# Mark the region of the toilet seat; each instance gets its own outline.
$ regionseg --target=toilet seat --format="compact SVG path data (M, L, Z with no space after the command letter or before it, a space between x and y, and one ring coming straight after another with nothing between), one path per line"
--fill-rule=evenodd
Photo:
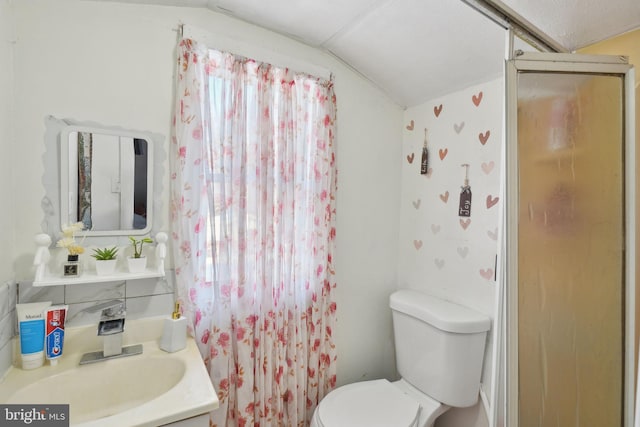
M418 423L421 407L417 401L406 394L386 379L354 383L340 387L332 391L322 400L317 409L315 419L320 427L354 427L358 426L375 427L415 427Z

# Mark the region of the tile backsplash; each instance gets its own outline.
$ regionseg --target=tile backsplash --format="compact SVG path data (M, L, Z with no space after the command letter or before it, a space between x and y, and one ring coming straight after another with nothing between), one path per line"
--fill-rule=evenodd
M17 284L14 282L7 282L0 285L0 380L12 363L13 349L13 344L12 337L17 333L17 318L15 309L17 294Z
M34 287L31 282L7 283L0 285L0 379L12 363L13 347L13 342L11 338L17 334L17 319L15 307L16 302L24 303L50 301L54 304L68 304L67 326L77 326L93 324L97 326L101 311L91 311L92 307L110 300L118 299L125 300L127 313L126 318L130 320L154 316L169 315L173 309L174 297L174 270L167 270L165 277L111 282L40 287Z

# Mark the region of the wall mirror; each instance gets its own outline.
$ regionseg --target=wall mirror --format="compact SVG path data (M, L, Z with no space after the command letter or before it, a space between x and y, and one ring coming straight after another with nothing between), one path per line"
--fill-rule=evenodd
M87 232L106 234L123 231L129 234L144 234L149 232L153 218L153 160L153 143L142 135L126 132L113 133L102 129L74 126L70 126L63 131L60 139L61 145L61 224L83 222Z
M60 233L62 225L82 221L85 226L84 236L121 236L150 234L153 229L160 229L157 221L161 197L163 137L156 134L98 125L93 123L82 123L48 117L46 141L47 150L44 156L45 173L42 180L46 190L42 205L45 216L42 226L43 231L53 236Z

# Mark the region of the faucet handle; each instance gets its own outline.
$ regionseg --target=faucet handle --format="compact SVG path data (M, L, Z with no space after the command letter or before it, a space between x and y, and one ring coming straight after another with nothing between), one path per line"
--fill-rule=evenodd
M113 319L124 318L126 314L125 303L121 300L112 300L99 305L93 308L96 309L102 309L101 316L101 321Z

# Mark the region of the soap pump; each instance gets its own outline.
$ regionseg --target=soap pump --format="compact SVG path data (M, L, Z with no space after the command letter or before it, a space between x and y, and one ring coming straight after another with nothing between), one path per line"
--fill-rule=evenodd
M165 351L172 353L184 349L186 345L187 325L185 317L181 317L180 310L180 303L176 301L174 310L170 318L165 320L163 333L160 344L160 348Z

